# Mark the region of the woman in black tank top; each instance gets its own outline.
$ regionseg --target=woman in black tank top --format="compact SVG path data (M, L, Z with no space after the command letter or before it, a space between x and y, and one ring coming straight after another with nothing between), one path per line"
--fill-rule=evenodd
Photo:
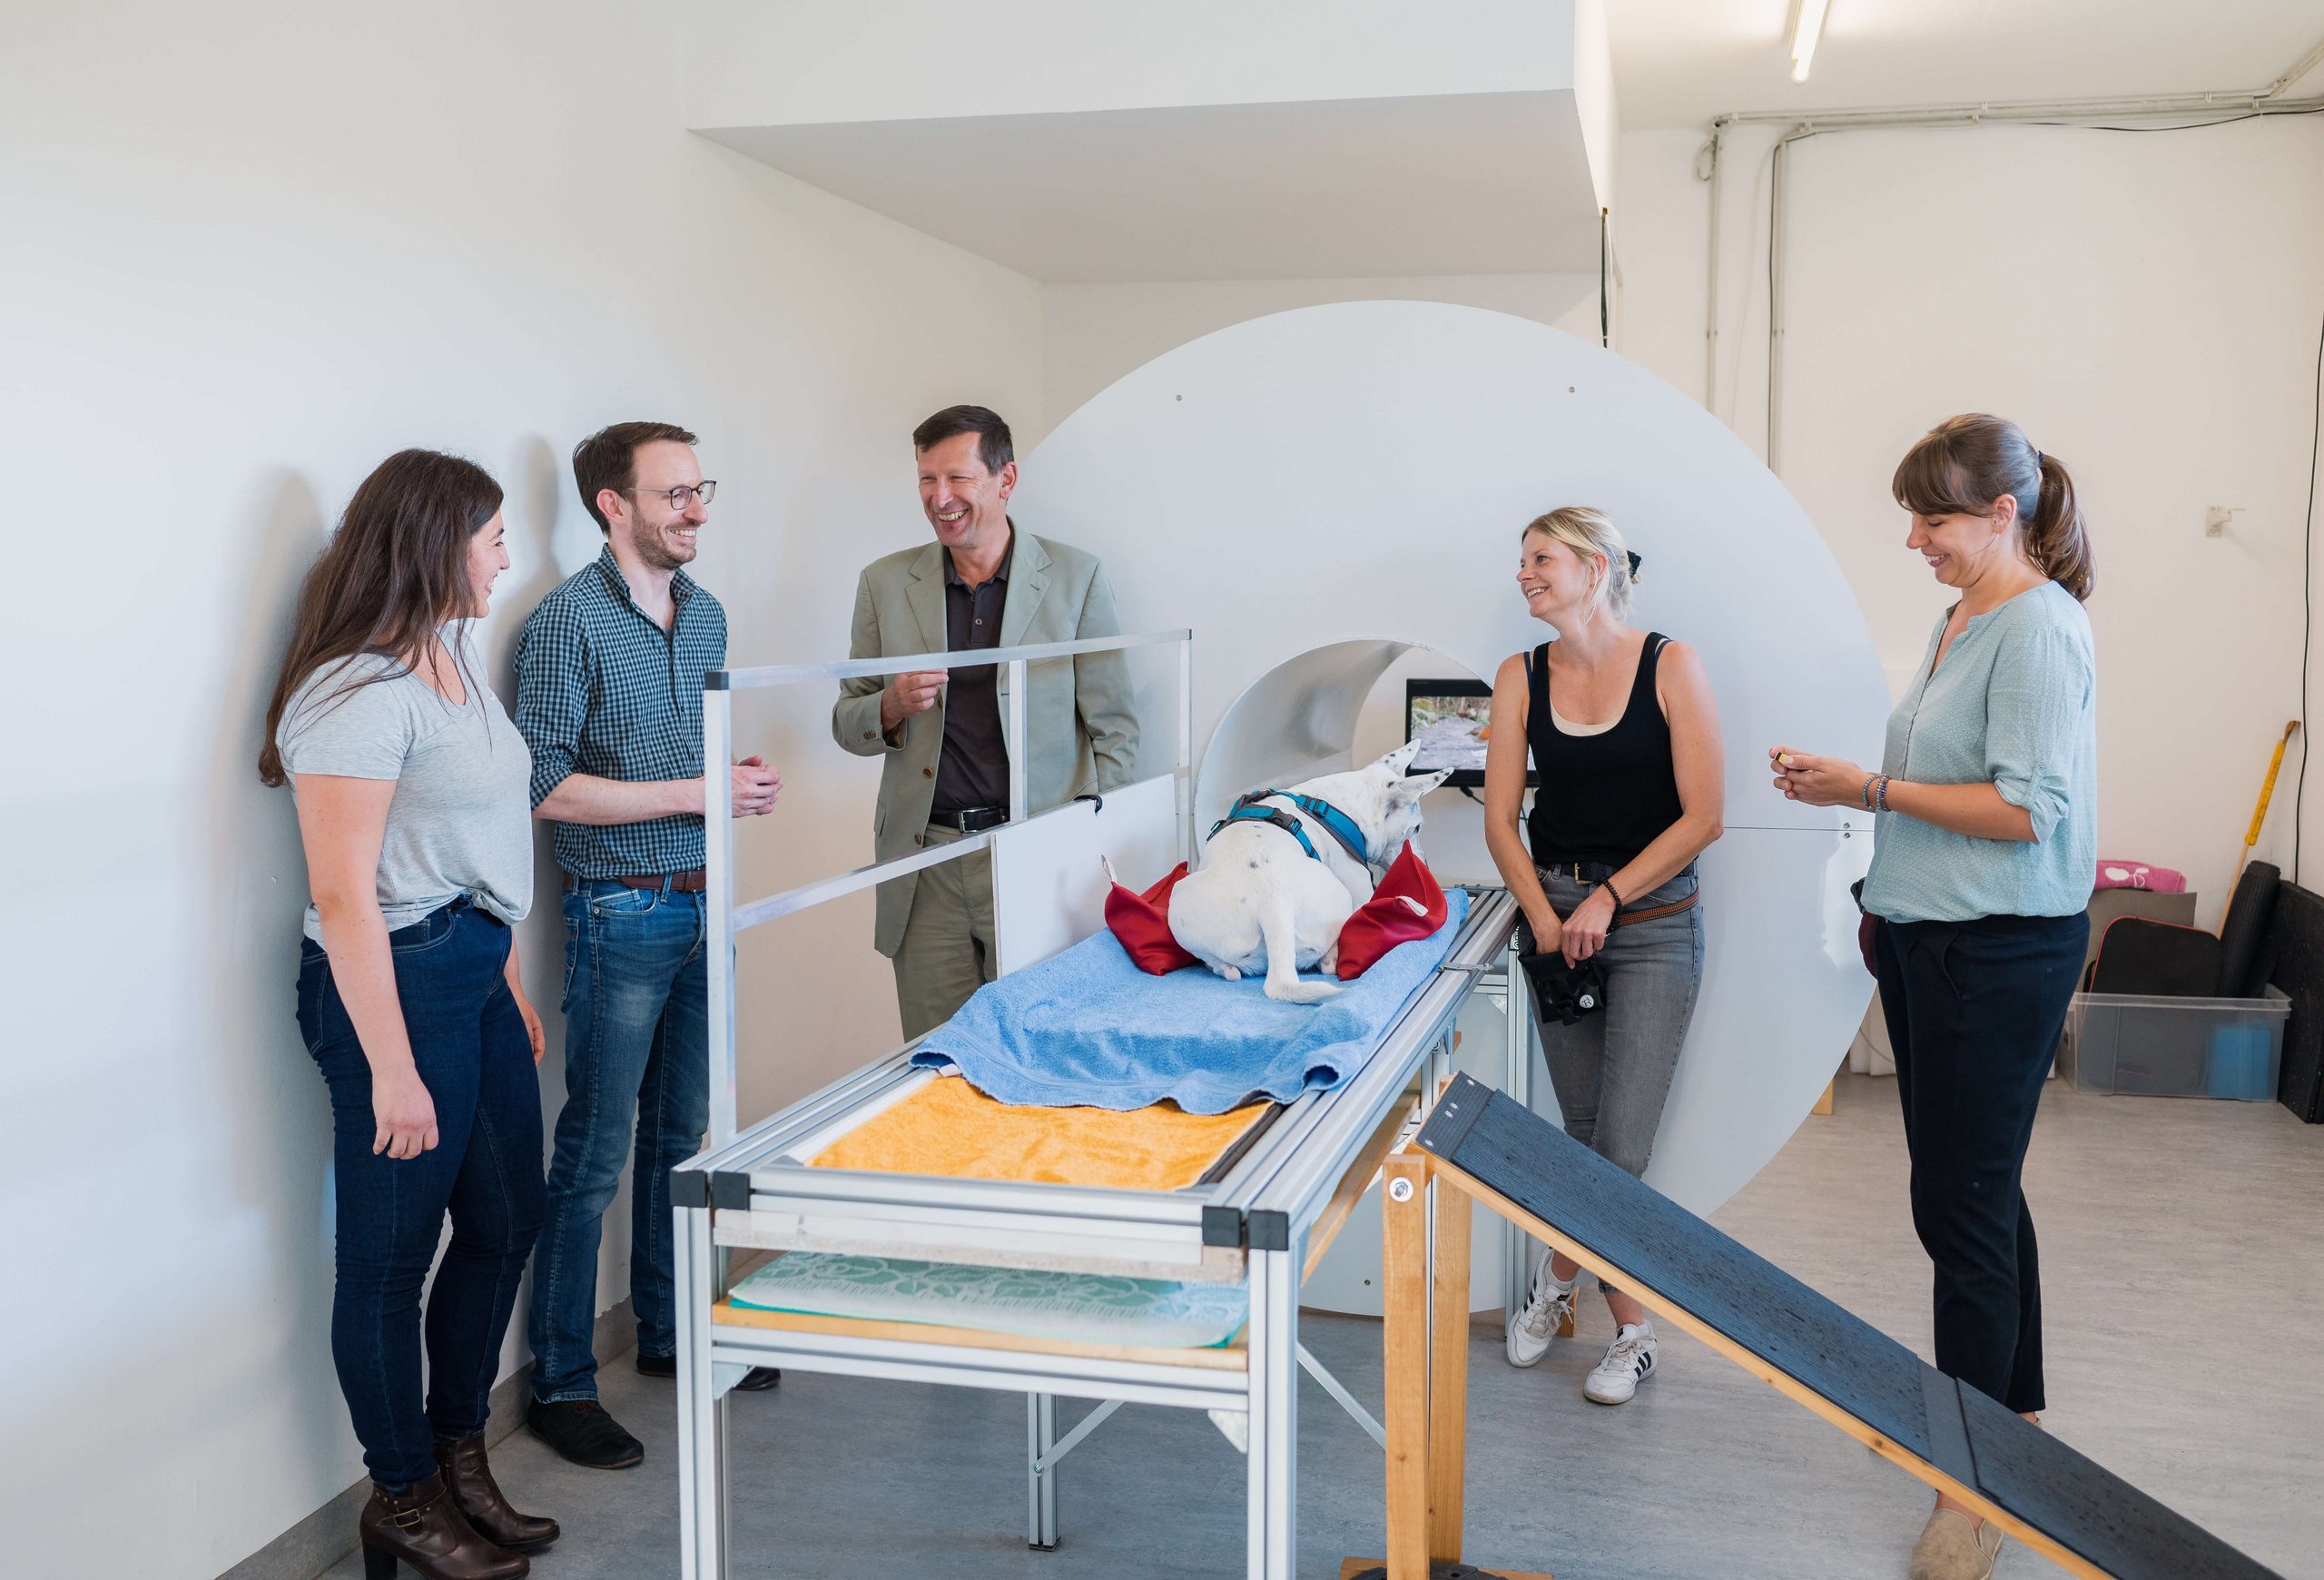
M1522 533L1518 582L1531 615L1553 627L1556 637L1502 663L1493 686L1485 788L1487 844L1540 953L1561 954L1569 965L1595 959L1604 973L1603 1009L1569 1023L1536 1017L1566 1132L1637 1176L1644 1173L1701 981L1704 938L1694 859L1721 834L1724 766L1715 707L1699 659L1686 644L1624 624L1637 567L1612 522L1597 510L1569 507L1537 518ZM1537 1363L1554 1337L1573 1332L1577 1264L1558 1254L1542 1259L1507 1328L1508 1358L1518 1367ZM1625 1294L1605 1289L1616 1336L1585 1385L1585 1396L1600 1404L1624 1403L1657 1367L1659 1344L1644 1308ZM1530 817L1522 814L1529 751L1539 783Z

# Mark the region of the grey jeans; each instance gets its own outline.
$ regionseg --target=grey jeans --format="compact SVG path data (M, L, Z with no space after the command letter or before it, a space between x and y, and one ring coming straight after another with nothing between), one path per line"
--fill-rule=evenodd
M1567 1134L1637 1177L1644 1174L1683 1042L1692 1018L1703 972L1705 926L1700 904L1680 913L1613 927L1600 953L1607 973L1606 1007L1571 1025L1538 1020L1545 1060ZM1576 882L1571 872L1537 869L1551 904L1562 918L1582 901L1594 886ZM1696 892L1699 880L1690 872L1627 903L1640 909L1675 903Z

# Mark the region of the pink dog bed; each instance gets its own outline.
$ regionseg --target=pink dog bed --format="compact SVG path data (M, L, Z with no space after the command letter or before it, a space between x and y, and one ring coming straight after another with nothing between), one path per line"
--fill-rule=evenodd
M2097 863L2095 887L2099 889L2129 888L2168 894L2184 893L2186 889L2186 881L2182 872L2133 861L2102 858Z

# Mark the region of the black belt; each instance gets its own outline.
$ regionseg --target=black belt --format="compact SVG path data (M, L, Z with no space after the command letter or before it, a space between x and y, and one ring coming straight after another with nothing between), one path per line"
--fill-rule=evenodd
M1009 810L1004 807L975 807L950 811L932 811L928 819L930 826L955 830L964 834L970 834L999 826L1009 821Z
M1536 862L1538 870L1571 876L1576 883L1595 884L1607 882L1620 869L1619 864L1560 858ZM1666 882L1676 881L1679 877L1698 876L1698 866L1692 862Z
M1615 928L1686 913L1700 903L1699 888L1680 900L1658 905L1630 905L1619 909L1610 924ZM1562 875L1571 874L1577 884L1598 885L1606 884L1619 868L1606 864L1560 860L1540 869ZM1667 882L1674 882L1679 877L1698 875L1695 864L1691 863Z

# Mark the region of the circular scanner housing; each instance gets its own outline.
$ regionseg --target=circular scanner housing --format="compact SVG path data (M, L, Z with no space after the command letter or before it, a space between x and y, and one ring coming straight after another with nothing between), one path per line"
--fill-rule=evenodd
M1197 817L1205 829L1243 788L1347 767L1364 698L1406 648L1424 646L1447 661L1440 672L1492 677L1503 659L1552 635L1526 614L1513 582L1523 525L1558 505L1592 504L1609 512L1644 561L1631 622L1692 645L1711 679L1726 745L1725 835L1702 856L1705 974L1647 1178L1682 1205L1708 1213L1753 1175L1792 1133L1842 1059L1869 997L1846 887L1869 861L1869 818L1786 802L1769 787L1765 752L1780 744L1876 763L1889 698L1862 613L1815 527L1746 446L1691 400L1618 356L1528 320L1445 304L1378 301L1323 306L1254 320L1181 346L1129 374L1068 417L1027 459L1011 512L1023 528L1094 550L1106 559L1126 631L1193 627ZM1440 793L1429 805L1428 849L1443 865L1443 834L1469 804ZM1149 738L1167 741L1172 700L1161 686L1139 699Z

